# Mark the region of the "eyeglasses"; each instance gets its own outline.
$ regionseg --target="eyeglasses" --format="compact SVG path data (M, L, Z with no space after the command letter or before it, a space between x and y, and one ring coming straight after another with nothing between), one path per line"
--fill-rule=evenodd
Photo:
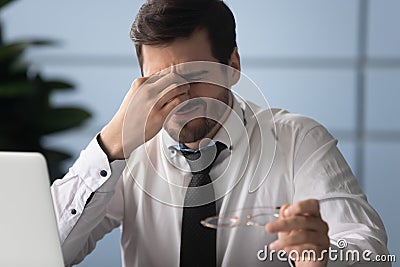
M253 208L247 208L229 212L215 216L209 217L201 221L201 224L206 227L215 229L222 228L248 227L251 226L264 226L268 223L279 218L279 213L280 207L255 207Z

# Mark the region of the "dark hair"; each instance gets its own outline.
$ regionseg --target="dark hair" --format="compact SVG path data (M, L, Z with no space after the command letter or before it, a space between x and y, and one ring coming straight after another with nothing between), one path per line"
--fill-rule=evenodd
M137 56L141 67L143 63L142 50L142 45L167 45L177 38L188 38L196 29L206 29L211 43L212 55L223 64L228 64L230 57L236 46L236 26L234 17L232 12L226 4L221 0L147 0L140 9L134 21L129 35L135 44Z

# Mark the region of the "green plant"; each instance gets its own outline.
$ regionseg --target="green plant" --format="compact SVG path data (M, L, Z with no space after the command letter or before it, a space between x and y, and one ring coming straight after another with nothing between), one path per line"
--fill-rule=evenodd
M83 109L78 107L54 107L50 100L51 95L56 91L63 90L74 90L73 85L65 81L57 80L46 80L38 73L33 75L29 73L30 64L24 61L22 57L25 50L33 46L40 46L53 44L46 40L34 40L9 43L4 42L2 34L2 28L0 23L0 150L13 151L36 151L44 154L48 162L50 177L55 178L62 176L61 162L71 156L62 151L54 150L45 148L42 143L43 136L70 129L79 126L90 117L90 113ZM0 0L0 11L7 4L14 0Z

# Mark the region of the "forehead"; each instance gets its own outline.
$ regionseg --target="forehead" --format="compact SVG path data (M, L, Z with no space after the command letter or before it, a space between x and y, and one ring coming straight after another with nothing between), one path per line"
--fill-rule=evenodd
M178 64L195 61L207 61L218 62L218 60L212 56L211 44L206 30L197 30L188 38L179 38L166 45L160 46L144 45L142 46L143 66L143 75L146 77L165 69Z

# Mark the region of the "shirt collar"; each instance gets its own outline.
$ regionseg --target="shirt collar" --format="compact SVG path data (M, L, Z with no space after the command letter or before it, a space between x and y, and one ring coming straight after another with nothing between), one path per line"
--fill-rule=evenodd
M216 134L213 139L215 142L219 141L226 145L229 150L232 150L238 142L243 134L245 130L246 121L244 111L244 105L241 107L243 103L239 103L239 100L233 95L233 106L228 116ZM170 150L174 150L179 147L179 143L175 140L167 133L165 129L161 129L161 144L165 150L164 151Z

